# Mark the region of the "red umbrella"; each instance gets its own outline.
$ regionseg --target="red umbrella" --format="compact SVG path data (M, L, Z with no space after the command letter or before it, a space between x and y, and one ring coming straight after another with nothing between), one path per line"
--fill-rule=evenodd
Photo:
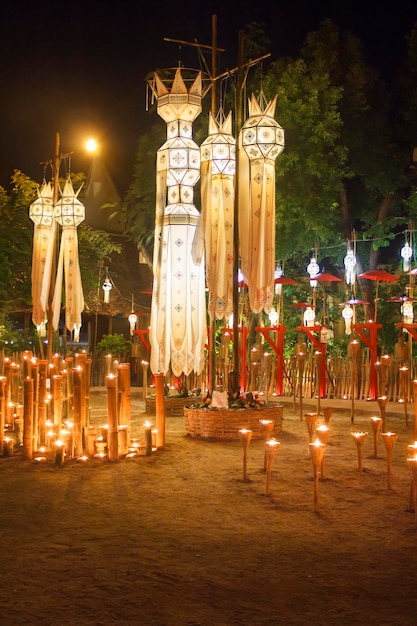
M397 282L398 278L394 275L384 270L375 269L377 270L371 270L361 273L358 277L360 278L377 281L377 282L381 281L386 282Z
M283 276L280 277L276 278L275 277L274 283L277 284L298 284L298 281L295 280L291 278Z
M378 286L380 281L387 282L397 282L398 278L394 275L384 270L377 269L375 270L370 270L366 272L362 273L357 277L370 280L376 281L375 300L375 310L374 319L376 322L377 314L378 292Z
M314 280L318 281L319 282L341 282L342 279L332 274L326 272L322 272L314 276Z

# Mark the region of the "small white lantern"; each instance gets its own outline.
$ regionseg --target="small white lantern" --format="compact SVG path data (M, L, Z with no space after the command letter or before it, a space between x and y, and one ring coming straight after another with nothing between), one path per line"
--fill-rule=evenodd
M104 303L106 303L106 304L110 302L110 292L112 288L112 285L109 279L107 277L102 286L102 288L104 292Z
M352 285L355 283L356 275L356 257L352 249L348 249L346 255L344 259L345 271L345 280L347 285Z
M274 276L275 280L280 278L283 276L283 272L282 268L280 264L278 264L275 270ZM278 283L275 283L275 292L277 295L281 294L282 290L282 284Z
M318 275L320 273L320 269L316 259L315 257L312 257L308 266L307 267L307 271L310 277L310 286L312 287L316 287L317 285L317 280L314 280L314 277Z
M272 326L276 326L278 319L278 314L277 312L273 307L268 315L270 322Z
M408 324L412 324L414 315L413 314L413 306L411 301L406 301L402 304L401 308L401 312L403 316L403 323Z
M351 335L351 325L354 312L352 307L346 304L342 311L342 316L345 322L345 331L347 335Z
M312 307L308 306L306 309L303 316L304 324L306 326L310 327L314 326L315 318L315 312Z
M137 315L132 311L133 312L129 315L128 319L130 326L130 335L133 335L136 326L137 320Z
M413 255L413 251L407 240L406 239L405 245L402 247L401 252L401 256L403 259L403 266L404 272L408 272L410 270L411 264L411 259Z

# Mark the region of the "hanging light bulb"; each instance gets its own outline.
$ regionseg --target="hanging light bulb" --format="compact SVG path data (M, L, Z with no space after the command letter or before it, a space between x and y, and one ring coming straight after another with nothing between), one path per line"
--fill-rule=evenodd
M315 313L312 307L308 306L305 310L303 317L304 323L304 325L310 327L314 326L315 318Z
M409 301L404 301L401 307L401 312L403 316L403 323L406 324L412 324L414 315L413 312L413 307L412 302L408 300Z
M408 272L410 270L411 264L411 259L413 255L413 251L407 239L404 245L401 250L401 256L403 259L403 268L404 272Z
M354 312L352 307L346 304L342 311L342 316L345 322L345 331L347 335L351 335L351 325Z
M347 285L354 285L356 277L356 257L352 249L349 248L346 255L344 259L345 271L345 280Z
M318 275L320 273L320 269L316 259L317 258L313 256L310 261L309 265L307 267L307 271L310 277L310 286L312 287L316 287L317 285L317 280L314 280L314 277Z

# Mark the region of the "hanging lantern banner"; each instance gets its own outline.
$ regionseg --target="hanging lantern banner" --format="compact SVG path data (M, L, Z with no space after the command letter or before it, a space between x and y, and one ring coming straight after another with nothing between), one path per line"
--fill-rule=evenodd
M170 366L175 376L193 372L200 373L204 365L204 347L207 335L205 292L205 263L203 258L199 265L192 259L192 246L199 217L199 213L193 203L193 189L200 176L200 150L192 137L192 123L201 111L202 87L201 73L199 72L188 90L178 68L169 90L156 73L150 85L157 100L157 112L167 124L167 140L157 152L157 179L155 235L153 266L154 280L151 310L151 358L150 365L153 373L166 373Z
M70 178L68 178L61 193L61 198L54 207L54 215L56 220L62 227L62 233L53 303L53 329L58 330L61 306L62 289L63 279L65 280L65 326L70 332L74 332L74 341L78 341L81 324L81 314L84 308L84 300L79 263L77 227L85 218L85 206L77 199L81 186L75 194Z
M49 290L51 275L51 265L47 262L49 257L48 252L49 248L53 248L55 233L55 227L53 203L53 190L50 182L45 182L38 193L38 197L30 206L29 211L29 215L34 223L34 227L31 280L32 284L32 301L33 305L32 320L34 324L38 328L41 335L44 334L47 317L47 297L42 300L42 292L44 280L46 284L44 290L49 295Z
M239 135L239 230L240 250L244 280L248 287L250 308L256 314L263 310L268 314L273 305L275 261L275 160L284 149L284 130L274 118L276 103L276 97L262 109L253 93L249 103L249 117L243 125Z
M200 263L205 249L206 267L206 278L209 295L208 310L211 320L227 318L233 313L233 280L234 204L235 148L235 140L232 134L232 117L230 112L224 121L218 124L210 112L209 117L209 136L201 146L201 216L193 247L193 255L195 262Z

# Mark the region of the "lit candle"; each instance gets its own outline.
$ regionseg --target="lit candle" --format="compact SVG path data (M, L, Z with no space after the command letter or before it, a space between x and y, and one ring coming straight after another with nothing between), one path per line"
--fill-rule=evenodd
M145 455L149 457L152 453L152 425L150 422L146 421L144 425L145 431Z
M65 457L65 445L63 441L58 439L55 443L55 464L60 466L64 465Z

